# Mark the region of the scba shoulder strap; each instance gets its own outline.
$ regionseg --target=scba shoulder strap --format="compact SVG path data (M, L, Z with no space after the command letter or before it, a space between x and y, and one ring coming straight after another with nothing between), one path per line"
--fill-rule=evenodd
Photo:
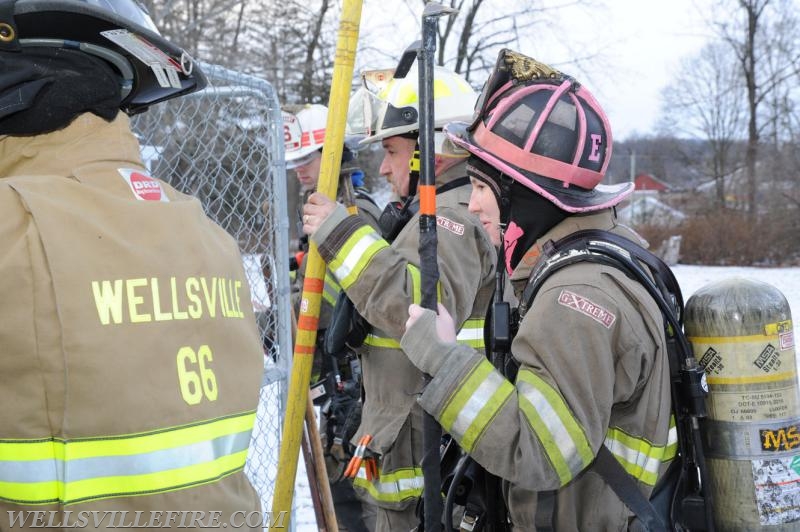
M530 308L537 294L547 278L559 270L579 262L595 262L618 269L643 286L658 305L664 319L671 380L671 393L678 437L678 453L675 460L680 466L673 463L657 484L649 501L643 494L634 480L603 445L590 468L603 478L637 518L636 528L651 531L672 529L713 530L712 503L706 480L708 476L699 429L699 419L706 416L705 399L707 392L704 372L696 363L691 346L682 330L683 301L679 285L670 269L655 255L630 240L606 231L596 230L584 230L572 234L556 242L550 241L544 246L542 258L531 274L523 292L518 310L520 320Z

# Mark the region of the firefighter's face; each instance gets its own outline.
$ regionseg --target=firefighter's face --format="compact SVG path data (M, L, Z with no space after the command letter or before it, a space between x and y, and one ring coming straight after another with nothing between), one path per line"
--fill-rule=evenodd
M472 189L468 209L472 213L476 215L487 233L491 241L496 247L500 247L500 209L495 195L490 187L482 181L474 178L470 178Z
M303 164L296 167L295 170L297 178L301 186L305 190L312 190L316 188L319 178L321 163L321 155L319 152L315 152L309 160Z
M384 156L379 169L381 175L385 176L392 188L392 192L397 196L404 197L408 195L409 191L409 179L410 175L409 162L413 154L416 142L413 139L397 136L387 138L382 141L382 145L384 150Z

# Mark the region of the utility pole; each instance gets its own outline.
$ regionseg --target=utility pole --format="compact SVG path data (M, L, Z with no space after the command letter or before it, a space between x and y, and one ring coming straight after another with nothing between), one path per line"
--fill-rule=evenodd
M635 208L636 192L635 188L636 166L636 154L635 149L632 148L629 150L630 154L630 182L634 185L634 189L631 195L631 225L635 225Z

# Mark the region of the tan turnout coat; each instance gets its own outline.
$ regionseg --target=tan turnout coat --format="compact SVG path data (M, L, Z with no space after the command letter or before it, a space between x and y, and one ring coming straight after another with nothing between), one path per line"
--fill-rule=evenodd
M101 522L100 528L134 522L134 511L143 511L139 523L147 523L152 511L205 511L205 521L184 520L184 524L209 524L210 512L217 511L219 523L228 522L234 512L261 510L257 496L243 472L264 362L245 274L236 241L206 217L199 202L148 176L126 116L121 115L110 123L87 113L61 131L33 137L0 138L0 450L0 529L9 529L9 510L72 511L66 522L46 516L45 523L70 525L79 522L80 512L95 510L129 512ZM84 514L93 528L93 515Z

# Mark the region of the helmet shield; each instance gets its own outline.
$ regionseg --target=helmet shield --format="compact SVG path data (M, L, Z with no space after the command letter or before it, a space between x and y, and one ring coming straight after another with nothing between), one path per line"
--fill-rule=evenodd
M0 51L14 51L28 47L50 47L75 49L102 59L109 63L119 75L122 100L120 108L131 115L140 112L152 104L199 90L206 86L207 80L188 53L159 35L148 14L138 2L130 0L17 0L13 4L13 18L9 9L0 9L0 24L14 24L16 28L14 38L4 40L0 45Z
M380 69L378 70L366 70L361 72L361 86L350 96L347 117L346 133L352 137L359 137L363 138L373 135L378 126L377 121L384 102L378 98L378 93L390 83L394 74L394 69Z
M605 113L589 92L572 78L521 54L502 49L494 71L483 88L472 123L450 124L446 130L451 149L457 147L474 154L528 188L537 192L568 212L586 212L615 205L633 191L629 183L613 187L599 185L610 161L612 141L611 132Z

